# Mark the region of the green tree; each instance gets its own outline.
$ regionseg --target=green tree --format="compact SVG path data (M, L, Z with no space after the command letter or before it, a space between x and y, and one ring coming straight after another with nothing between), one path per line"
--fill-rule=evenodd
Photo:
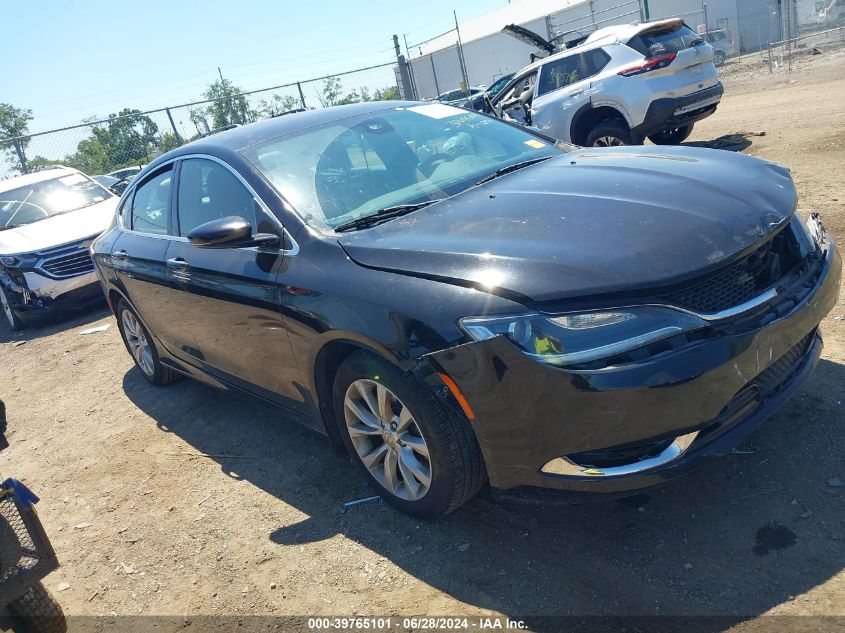
M159 130L157 125L147 115L142 115L141 111L125 108L118 113L109 115L107 123L92 127L94 138L101 146L106 156L106 172L122 166L136 164L147 161L150 151L155 147ZM99 156L99 150L95 153Z
M28 122L32 120L32 111L28 109L22 109L6 103L0 103L0 140L23 136L28 133ZM7 160L10 165L21 173L28 172L25 151L31 139L23 138L14 141L0 142L0 151L8 152Z
M103 174L114 169L118 166L110 162L107 150L101 141L95 137L81 140L75 153L67 156L64 161L64 164L91 175Z
M326 107L371 101L396 100L400 98L398 88L395 86L387 87L383 89L376 89L371 95L370 90L366 85L344 94L344 90L341 80L337 77L331 77L324 80L318 96L321 106Z
M214 129L235 124L245 124L255 120L255 112L249 108L249 104L245 96L241 94L242 90L234 85L230 80L221 79L211 84L203 94L206 99L214 100L206 107L206 112L212 119Z
M389 86L382 89L376 89L373 95L373 100L376 101L399 100L400 96L399 88L396 86Z
M64 165L67 162L60 160L48 159L37 154L35 157L27 159L28 172L34 172L44 167L60 164Z
M156 148L159 153L165 153L182 145L182 143L178 137L173 132L164 132L156 142Z
M302 107L302 103L298 98L291 95L283 95L275 94L269 99L262 99L259 104L257 110L257 115L262 118L270 118Z
M342 89L341 81L336 77L330 77L323 80L323 84L318 93L318 99L322 107L329 107L337 105Z

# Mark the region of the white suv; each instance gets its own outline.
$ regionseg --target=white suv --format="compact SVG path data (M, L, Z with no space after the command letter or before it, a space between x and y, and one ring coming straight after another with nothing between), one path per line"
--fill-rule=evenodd
M657 144L678 144L689 136L696 122L714 113L724 92L714 62L714 49L679 19L603 28L593 33L583 43L540 60L518 72L507 86L488 102L486 110L500 117L530 125L553 137L582 146L607 146L639 144L647 137Z
M79 171L65 167L55 167L0 182L0 305L8 325L15 331L57 309L76 307L104 299L89 251L92 240L105 230L113 220L118 197Z

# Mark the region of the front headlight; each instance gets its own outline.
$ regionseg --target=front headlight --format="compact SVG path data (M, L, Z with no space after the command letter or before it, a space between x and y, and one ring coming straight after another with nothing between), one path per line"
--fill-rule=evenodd
M593 312L550 317L534 313L507 317L468 317L460 321L461 327L473 338L480 341L504 334L528 355L542 362L558 366L574 365L614 356L677 334L705 327L707 323L701 319L673 309L656 307L642 307L603 312Z

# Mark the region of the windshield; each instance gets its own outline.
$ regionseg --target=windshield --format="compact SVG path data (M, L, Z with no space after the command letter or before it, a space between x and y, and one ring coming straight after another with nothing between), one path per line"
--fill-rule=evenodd
M507 84L513 76L513 74L509 74L502 77L497 80L487 89L487 93L492 97L498 94Z
M71 174L53 179L42 181L0 193L0 230L33 223L55 215L76 210L105 200L112 196L99 185L81 174Z
M387 208L443 199L472 187L478 181L501 169L519 163L558 155L562 151L540 137L490 117L443 104L427 104L411 107L398 107L346 119L260 144L242 151L310 225L329 229Z

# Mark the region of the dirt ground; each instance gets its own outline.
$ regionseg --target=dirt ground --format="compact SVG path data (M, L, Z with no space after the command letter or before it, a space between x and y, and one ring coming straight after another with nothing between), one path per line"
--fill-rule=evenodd
M103 310L15 335L0 328L0 394L9 409L11 447L0 454L0 472L23 479L43 499L37 507L63 566L44 581L69 615L170 615L173 631L202 615L414 615L738 615L746 619L737 628L761 630L772 622L763 615L845 615L845 488L831 485L845 478L845 393L845 305L842 300L822 326L826 345L820 364L803 389L777 415L750 436L738 452L670 485L625 500L557 507L509 506L481 497L446 519L432 523L418 522L375 502L343 510L343 503L372 494L349 462L334 453L325 439L286 420L279 411L240 394L219 392L188 379L162 390L147 385L122 346L114 320ZM842 249L845 226L845 75L838 59L790 75L775 75L756 82L726 77L727 94L716 115L697 125L692 141L712 141L730 133L765 131L766 136L750 136L745 152L790 166L800 191L800 208L819 210ZM111 323L108 331L82 336L81 329Z

